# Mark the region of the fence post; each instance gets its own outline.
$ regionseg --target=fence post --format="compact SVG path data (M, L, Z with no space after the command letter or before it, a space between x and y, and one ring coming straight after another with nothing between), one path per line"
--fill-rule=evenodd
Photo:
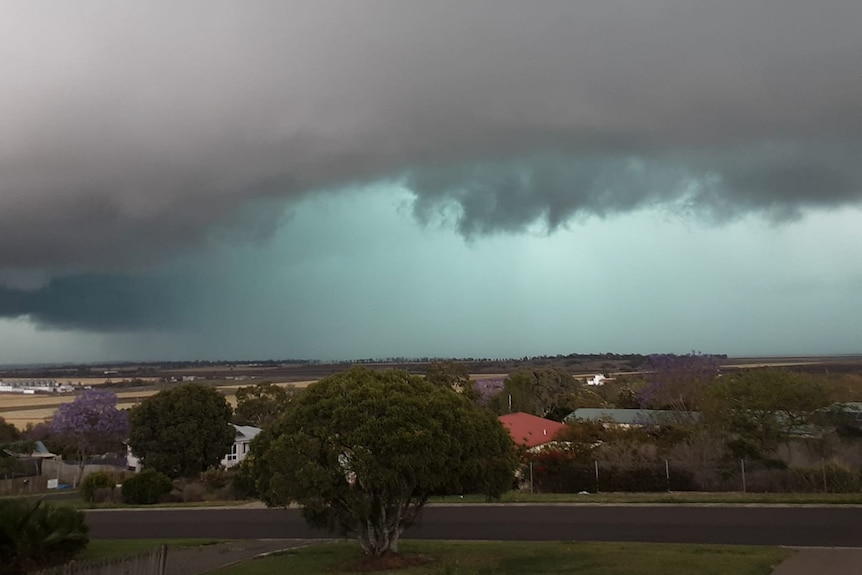
M530 484L530 494L534 493L534 487L533 466L533 462L531 461L529 462Z
M666 459L665 462L666 474L667 488L667 492L670 493L671 491L670 483L669 464L668 459Z
M826 470L826 466L825 461L824 459L822 466L822 473L823 479L824 493L828 493L828 488Z
M166 571L166 564L168 548L166 544L162 544L160 547L159 560L158 575L165 575Z
M596 460L594 461L595 467L596 488L596 493L599 493L599 470L598 461Z
M743 494L747 492L746 486L745 467L744 462L744 458L739 461L741 462L742 482L742 486Z

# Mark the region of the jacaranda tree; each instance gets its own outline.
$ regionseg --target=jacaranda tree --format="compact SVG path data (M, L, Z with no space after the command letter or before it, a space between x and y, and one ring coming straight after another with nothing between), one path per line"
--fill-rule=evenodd
M89 455L121 450L129 432L128 411L117 409L117 397L115 393L105 390L86 390L72 402L61 404L53 416L51 423L51 430L55 438L74 451L79 465L79 481Z
M305 518L314 526L325 527L341 535L355 535L365 553L375 557L397 549L397 542L404 529L415 522L431 494L480 493L494 499L510 488L518 462L512 439L493 414L454 391L399 370L379 371L358 367L317 381L288 406L282 417L254 440L252 447L253 467L262 500L271 506L286 506L295 502L302 505Z

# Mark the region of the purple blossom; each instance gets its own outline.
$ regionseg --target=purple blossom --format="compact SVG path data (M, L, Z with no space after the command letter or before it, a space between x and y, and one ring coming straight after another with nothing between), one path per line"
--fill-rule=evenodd
M647 381L646 386L637 394L641 407L658 408L668 408L686 411L696 409L703 390L720 372L720 357L693 351L687 355L663 354L654 354L649 357L646 377Z
M51 422L51 431L77 452L79 460L82 464L89 455L110 450L117 447L127 438L129 430L128 412L117 409L117 396L114 392L99 390L86 390L72 402L61 404L55 413Z
M487 404L490 398L502 391L504 387L504 378L488 378L486 379L479 379L475 381L473 387L477 397L477 402L481 405Z

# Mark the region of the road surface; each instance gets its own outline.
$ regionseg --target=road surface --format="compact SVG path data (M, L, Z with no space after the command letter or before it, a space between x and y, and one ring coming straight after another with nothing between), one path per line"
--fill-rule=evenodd
M690 506L617 506L484 504L478 505L429 506L424 511L421 523L405 532L405 538L465 540L567 540L622 541L811 546L862 547L862 507ZM330 538L330 534L309 529L296 509L226 508L186 509L94 510L86 512L92 538L148 538L305 539Z

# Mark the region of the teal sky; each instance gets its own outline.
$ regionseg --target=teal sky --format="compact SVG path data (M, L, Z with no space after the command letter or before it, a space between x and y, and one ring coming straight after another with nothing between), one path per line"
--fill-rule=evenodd
M33 0L0 3L0 127L0 363L277 358L338 359L409 356L502 357L582 352L703 352L751 355L862 353L859 296L862 291L862 1L853 0L623 0L533 3L505 0L291 0L82 1L64 4Z
M127 359L310 358L331 359L409 356L500 357L581 352L687 352L693 350L734 355L859 353L858 295L862 286L862 213L857 208L809 214L797 221L775 225L753 216L717 226L665 210L645 210L621 216L584 218L550 234L540 230L466 240L441 221L418 226L411 213L412 194L396 187L380 186L311 198L293 205L278 232L268 240L214 250L208 257L175 263L170 274L195 277L201 288L192 321L175 329L111 335L37 329L24 320L3 321L0 327L8 335L3 355L19 362Z

